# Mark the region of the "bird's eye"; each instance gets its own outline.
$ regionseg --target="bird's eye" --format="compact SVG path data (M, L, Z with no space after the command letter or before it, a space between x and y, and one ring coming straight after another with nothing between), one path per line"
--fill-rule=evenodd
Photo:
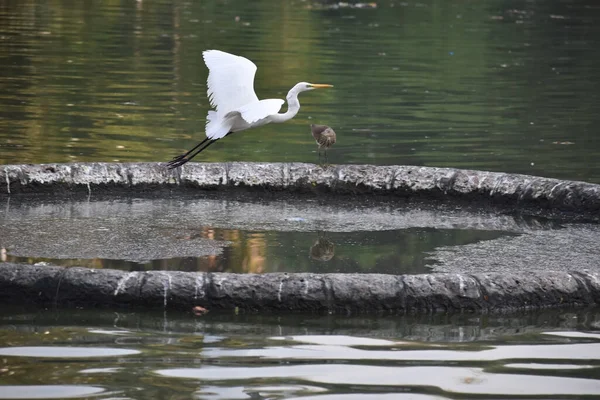
M310 88L311 86L312 85L308 84L307 83L306 88Z

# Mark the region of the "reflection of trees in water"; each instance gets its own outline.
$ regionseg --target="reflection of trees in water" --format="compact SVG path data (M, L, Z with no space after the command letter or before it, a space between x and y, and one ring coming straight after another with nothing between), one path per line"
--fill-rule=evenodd
M229 245L223 248L222 254L218 255L211 255L200 257L191 257L186 259L182 259L178 266L172 263L169 269L173 269L189 271L230 272L243 273L260 273L267 272L266 261L267 248L268 240L265 234L261 232L251 232L235 229L223 229L202 227L197 233L198 237L205 239L231 242Z
M196 257L181 257L169 259L152 260L145 262L138 262L123 260L97 258L93 259L54 259L39 257L19 257L10 255L10 249L0 248L0 260L11 262L25 262L31 264L41 262L67 267L75 266L92 268L117 269L128 271L167 270L174 270L192 272L218 272L259 273L268 272L267 261L267 245L269 241L266 234L259 232L250 232L233 229L218 229L207 227L203 227L176 237L180 240L193 240L200 239L222 241L226 241L230 243L224 247L221 254Z
M264 235L251 235L246 241L246 243L241 243L243 251L242 271L249 273L261 273L265 272L265 256L267 244Z

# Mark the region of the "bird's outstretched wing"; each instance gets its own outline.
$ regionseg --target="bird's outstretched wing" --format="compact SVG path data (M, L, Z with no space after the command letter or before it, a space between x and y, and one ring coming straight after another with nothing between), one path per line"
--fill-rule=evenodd
M237 109L249 103L258 102L258 98L255 93L253 88L254 78L257 68L253 62L243 57L234 55L218 50L208 50L203 52L203 56L205 63L209 70L209 74L207 82L207 92L210 103L220 114L224 115L229 112Z
M267 116L278 113L284 103L284 100L278 99L265 99L258 102L248 104L240 108L239 112L244 120L249 124L252 124L267 117Z

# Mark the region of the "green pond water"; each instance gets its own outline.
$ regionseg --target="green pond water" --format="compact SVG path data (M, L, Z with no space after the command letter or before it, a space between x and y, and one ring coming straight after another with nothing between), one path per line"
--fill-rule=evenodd
M282 98L298 80L334 84L336 88L302 94L300 114L289 123L264 127L228 138L212 146L197 161L317 161L316 146L309 132L308 123L328 124L338 132L338 142L330 152L331 163L407 164L508 171L600 183L600 144L596 128L600 123L600 5L595 1L517 1L495 0L476 2L436 0L412 1L385 0L361 4L307 1L134 1L71 2L23 0L0 3L0 164L87 161L166 161L202 140L207 109L206 84L207 71L202 61L202 50L219 49L248 57L258 65L255 88L260 98Z
M336 400L414 399L421 400L459 399L592 399L600 397L600 311L596 309L552 311L495 316L455 315L377 317L292 316L257 316L209 313L200 318L192 314L115 312L62 310L27 310L4 307L0 310L0 398L177 399L273 399Z

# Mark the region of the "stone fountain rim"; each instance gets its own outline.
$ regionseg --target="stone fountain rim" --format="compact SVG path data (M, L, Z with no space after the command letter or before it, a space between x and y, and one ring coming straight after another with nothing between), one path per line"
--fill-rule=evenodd
M303 163L265 163L255 162L189 163L178 169L168 170L164 163L114 163L93 162L87 163L0 165L0 198L34 195L82 195L95 196L118 195L162 195L169 193L214 194L218 196L221 192L249 193L279 197L306 195L344 198L353 201L386 199L433 202L454 202L480 207L492 206L502 210L530 215L557 217L569 220L600 222L600 185L577 181L569 181L527 175L460 169L394 165L385 166L367 165L332 165L325 167Z

